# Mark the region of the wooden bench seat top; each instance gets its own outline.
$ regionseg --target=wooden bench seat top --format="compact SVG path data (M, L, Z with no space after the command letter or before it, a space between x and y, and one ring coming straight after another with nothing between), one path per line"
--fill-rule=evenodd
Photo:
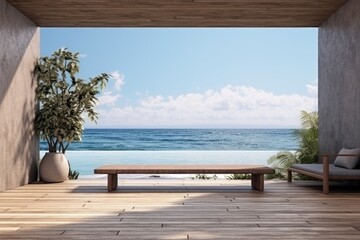
M275 173L275 170L269 167L261 165L126 165L120 164L122 165L106 165L95 169L94 172L96 174L108 174L108 185L107 187L108 191L112 191L116 189L118 185L118 174L251 174L251 182L252 188L260 191L264 191L264 174L270 174Z
M126 165L120 164L122 165L106 165L95 169L94 172L96 174L270 174L274 173L274 169L261 165Z

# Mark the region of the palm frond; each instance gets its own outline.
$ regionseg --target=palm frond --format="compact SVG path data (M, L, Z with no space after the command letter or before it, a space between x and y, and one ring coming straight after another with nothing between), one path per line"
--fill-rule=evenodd
M317 130L318 126L318 113L316 112L311 112L301 111L300 117L300 121L301 123L302 129L307 129L316 128Z
M278 178L285 178L286 174L288 168L297 162L297 158L296 153L294 153L287 151L281 151L283 152L278 152L278 153L270 157L267 161L270 166L275 169L275 175L271 177L273 178L277 177Z
M267 161L270 166L274 168L276 173L272 177L285 178L287 170L290 166L296 163L313 163L317 161L317 157L319 153L318 136L318 112L311 112L301 111L300 118L301 128L293 131L294 137L298 141L299 147L295 153L287 151L282 151L270 157Z

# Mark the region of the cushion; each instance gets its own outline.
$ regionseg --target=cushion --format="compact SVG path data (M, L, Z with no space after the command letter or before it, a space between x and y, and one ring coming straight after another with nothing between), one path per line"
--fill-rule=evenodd
M338 167L341 167L349 169L354 169L357 165L359 161L359 158L360 156L337 156L335 160L334 165ZM347 154L360 155L360 148L352 149L348 149L342 148L339 153L340 154Z
M332 164L329 164L329 175L330 179L360 179L360 169L348 169L340 167L337 167ZM300 170L321 175L323 174L323 164L293 164L291 168Z

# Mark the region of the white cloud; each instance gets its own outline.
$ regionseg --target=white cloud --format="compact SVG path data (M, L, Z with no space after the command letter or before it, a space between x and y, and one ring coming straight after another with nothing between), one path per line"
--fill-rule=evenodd
M301 110L312 111L317 110L317 98L312 96L292 95L278 95L259 89L243 86L232 86L228 85L218 90L209 90L203 93L189 93L176 96L171 96L165 97L160 95L141 98L136 106L118 107L113 107L110 109L99 109L100 114L98 124L102 127L229 127L227 128L235 127L239 128L244 127L295 127L299 126L299 115Z
M116 89L116 90L120 90L122 85L124 85L124 75L122 74L118 71L113 71L115 72L111 72L111 78L115 80L115 85L114 85Z
M112 92L108 91L106 91L99 97L98 98L99 101L97 105L99 106L101 105L105 105L114 106L120 97L120 95L118 94L113 95Z
M114 71L110 73L110 77L115 81L114 86L116 88L109 90L105 91L98 99L99 101L97 105L99 106L103 105L110 106L114 106L117 102L121 96L119 93L121 90L121 86L124 85L124 76L118 71Z
M312 96L313 96L317 97L318 93L318 88L317 84L307 84L306 87L309 95Z

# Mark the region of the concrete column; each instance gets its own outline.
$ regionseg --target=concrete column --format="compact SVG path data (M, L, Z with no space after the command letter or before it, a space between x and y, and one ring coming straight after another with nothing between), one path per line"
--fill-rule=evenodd
M360 148L360 1L356 0L350 0L321 25L319 29L319 127L320 151L323 153L337 153L342 147L351 148Z
M39 142L34 133L33 122L35 114L35 94L36 82L33 75L34 65L40 53L40 39L39 28L25 16L4 0L0 0L0 191L13 188L37 180L37 164L39 156Z

